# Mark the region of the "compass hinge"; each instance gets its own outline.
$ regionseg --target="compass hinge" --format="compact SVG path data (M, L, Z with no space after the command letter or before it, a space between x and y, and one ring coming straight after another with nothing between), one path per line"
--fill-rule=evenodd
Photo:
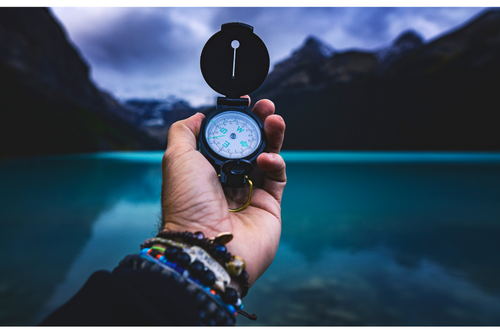
M241 106L248 107L249 102L249 98L232 98L218 97L217 100L217 105L218 107L229 106Z

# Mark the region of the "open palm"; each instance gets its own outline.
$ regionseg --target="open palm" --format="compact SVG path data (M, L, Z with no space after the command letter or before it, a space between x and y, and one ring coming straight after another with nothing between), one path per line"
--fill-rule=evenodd
M252 111L262 120L268 141L265 150L257 159L257 163L262 172L256 172L251 175L254 185L254 193L250 206L240 212L229 212L226 197L214 168L197 149L196 142L204 115L199 113L187 119L174 123L170 129L168 137L168 146L163 158L162 210L163 230L201 232L207 237L213 237L222 232L231 232L235 237L226 247L233 254L241 256L246 262L246 269L249 274L250 286L268 268L275 256L278 247L281 231L281 198L286 182L285 163L279 153L284 139L285 123L279 115L274 115L274 104L268 100L262 100L256 103Z

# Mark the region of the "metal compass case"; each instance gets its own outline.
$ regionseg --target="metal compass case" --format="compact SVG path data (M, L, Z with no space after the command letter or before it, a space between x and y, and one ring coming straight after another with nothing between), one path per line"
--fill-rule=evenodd
M234 188L243 187L248 180L248 176L255 166L258 155L263 151L266 144L266 138L263 125L259 118L250 111L248 105L249 99L240 97L254 91L262 84L266 77L269 69L269 55L266 47L262 40L253 32L253 27L243 23L228 23L222 25L221 30L215 34L208 40L203 49L200 62L203 76L210 87L226 97L218 97L216 109L206 116L202 124L199 139L199 149L214 167L219 175L222 186L228 188Z

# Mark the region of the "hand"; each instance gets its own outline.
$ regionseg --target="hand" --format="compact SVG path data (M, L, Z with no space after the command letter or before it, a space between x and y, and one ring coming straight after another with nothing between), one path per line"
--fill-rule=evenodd
M243 258L245 262L251 286L260 277L273 261L278 247L281 231L281 198L286 183L285 162L279 154L284 139L285 123L281 116L274 114L274 104L268 100L259 100L251 111L262 120L267 138L267 144L264 151L257 159L257 164L263 172L252 174L251 178L254 183L254 194L249 206L241 212L229 212L227 201L215 169L197 149L197 139L204 116L200 112L187 119L174 123L169 130L168 145L163 158L162 167L163 182L162 187L162 214L163 230L180 231L202 231L206 237L213 237L222 232L231 232L235 238L227 245L228 251Z

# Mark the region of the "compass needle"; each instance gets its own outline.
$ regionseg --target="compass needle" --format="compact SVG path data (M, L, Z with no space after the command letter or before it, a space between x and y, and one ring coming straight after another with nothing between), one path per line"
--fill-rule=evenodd
M218 136L208 137L207 140L210 139L222 137L226 136L225 135L222 135Z

